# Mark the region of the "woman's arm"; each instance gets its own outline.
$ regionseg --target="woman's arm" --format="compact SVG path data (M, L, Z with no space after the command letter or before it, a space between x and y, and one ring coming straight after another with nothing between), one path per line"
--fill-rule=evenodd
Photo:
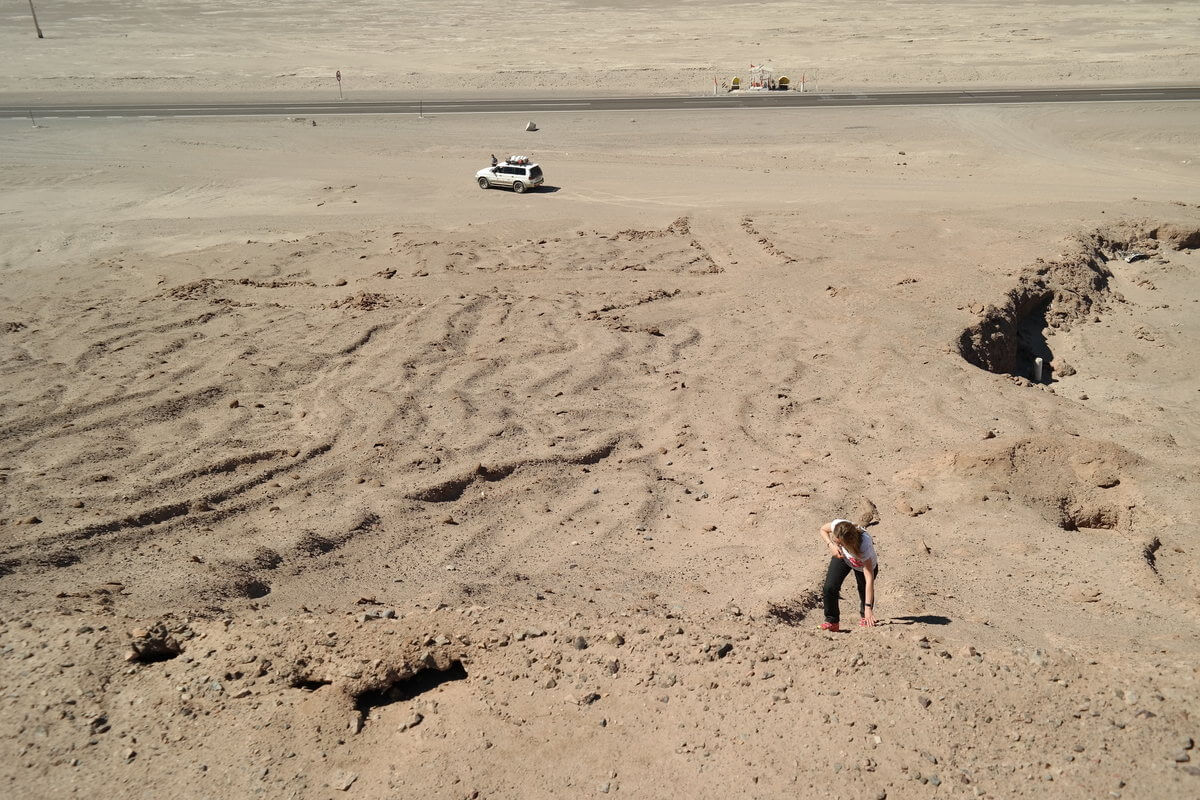
M840 548L832 541L832 526L829 522L821 526L820 533L822 538L825 542L833 557L841 557Z
M865 580L865 604L866 604L864 617L867 627L872 627L876 624L873 610L875 599L874 582L875 564L869 562L864 565L863 569Z

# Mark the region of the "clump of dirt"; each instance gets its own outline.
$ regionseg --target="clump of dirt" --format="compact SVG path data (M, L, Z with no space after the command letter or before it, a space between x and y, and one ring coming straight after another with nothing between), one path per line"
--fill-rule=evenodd
M1155 228L1148 233L1150 238L1164 243L1176 250L1188 250L1200 248L1200 228L1189 226L1183 226L1171 224L1165 224Z
M369 311L389 307L397 301L397 297L371 292L360 292L330 303L329 308L342 308Z
M159 620L148 626L135 628L130 631L130 649L126 655L126 661L145 663L160 662L174 658L183 652L185 642L193 636L192 631L185 625L172 626L165 620Z
M767 609L767 614L788 626L798 626L812 610L822 605L821 595L815 591L811 591L793 599L777 603L773 602L769 603Z

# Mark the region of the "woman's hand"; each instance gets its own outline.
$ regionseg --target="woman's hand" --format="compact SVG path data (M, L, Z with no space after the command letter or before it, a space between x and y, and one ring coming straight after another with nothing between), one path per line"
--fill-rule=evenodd
M866 627L874 627L876 623L872 608L869 607L865 609L865 613L864 618Z
M828 547L830 552L833 557L841 557L841 552L837 545L831 542L827 542Z

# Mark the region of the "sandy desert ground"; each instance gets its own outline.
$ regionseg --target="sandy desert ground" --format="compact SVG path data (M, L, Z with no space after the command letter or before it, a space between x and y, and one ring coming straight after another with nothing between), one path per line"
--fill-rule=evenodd
M96 91L144 99L149 95L230 97L237 94L329 99L336 96L335 71L343 72L343 91L351 98L497 93L521 96L553 92L625 94L694 93L711 91L713 78L724 80L766 61L797 82L803 76L821 91L851 91L865 88L1075 85L1194 84L1200 71L1200 14L1192 3L1132 0L971 0L816 3L793 1L732 4L715 0L566 0L556 3L515 0L501 4L464 0L409 0L401 5L375 0L330 3L317 0L235 1L215 6L195 0L147 3L124 0L63 0L35 5L45 38L38 41L25 3L9 3L0 12L0 98L16 100L89 96Z
M1103 104L543 115L527 134L524 115L0 121L0 788L10 797L374 798L751 797L1191 797L1200 792L1198 701L1200 497L1200 117L1196 103ZM372 91L639 91L630 64L674 90L779 30L762 19L811 19L818 6L779 3L758 20L715 4L564 4L538 17L562 44L521 54L473 41L461 23L496 12L461 2L413 27L389 21L385 5L360 3L318 27L316 4L229 7L209 16L189 2L160 6L128 48L103 48L138 8L82 2L41 13L48 33L72 19L86 57L68 58L62 32L38 55L5 18L2 99L183 94L291 96L320 89L295 54L317 52L321 71L353 53ZM1033 5L887 3L887 26L872 4L850 3L826 14L824 57L848 42L847 85L917 86L929 71L895 64L901 37L924 41L923 59L948 84L1172 82L1196 75L1195 11L1147 2ZM859 629L850 585L842 592L845 633L818 632L825 553L816 529L835 515L869 520L881 554L877 629ZM470 179L490 153L532 152L549 183L533 195L479 190ZM597 44L596 28L620 17L645 35ZM533 11L516 6L495 28L517 38ZM247 56L247 37L272 24L288 31ZM337 34L346 19L369 38Z

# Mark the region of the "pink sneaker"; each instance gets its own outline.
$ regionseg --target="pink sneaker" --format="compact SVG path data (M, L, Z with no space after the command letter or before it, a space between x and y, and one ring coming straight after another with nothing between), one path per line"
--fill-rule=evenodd
M819 627L820 631L821 630L833 632L840 632L840 627L839 623L823 622Z

